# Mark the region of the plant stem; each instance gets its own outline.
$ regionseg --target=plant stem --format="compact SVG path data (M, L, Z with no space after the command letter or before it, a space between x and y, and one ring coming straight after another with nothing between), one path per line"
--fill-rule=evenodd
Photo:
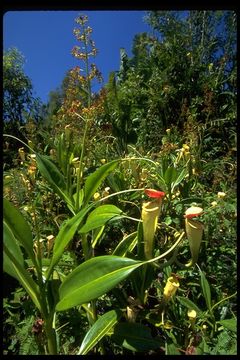
M81 155L80 154L79 169L77 179L77 189L76 202L75 207L76 213L78 212L80 207L79 204L80 189L82 181L83 163L83 159L85 150L85 146L86 136L88 128L88 120L86 120L84 132L82 144Z
M53 323L52 318L46 320L45 329L46 334L47 338L48 348L49 355L56 355L57 353L57 348L56 333L55 329L53 327Z
M88 260L90 254L89 253L90 249L89 248L87 237L87 234L81 234L81 239L83 252L85 260L85 261Z

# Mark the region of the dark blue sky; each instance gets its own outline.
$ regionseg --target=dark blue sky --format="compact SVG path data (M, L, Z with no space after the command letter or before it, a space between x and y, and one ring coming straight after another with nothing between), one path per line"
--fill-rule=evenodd
M81 61L75 59L71 54L72 48L79 43L73 34L73 28L78 26L74 20L80 13L88 15L89 19L89 26L93 28L92 38L95 42L99 52L94 61L99 69L102 73L105 83L108 79L109 72L119 70L120 58L120 47L125 48L129 56L131 56L132 41L135 34L151 30L148 25L144 23L143 17L147 13L143 11L131 11L126 11L15 11L8 12L4 15L3 22L3 48L6 50L11 47L17 47L25 57L26 62L24 68L25 74L31 78L34 89L34 95L40 97L43 102L47 101L49 92L57 88L61 83L65 75L66 71L77 65L81 66ZM97 91L100 87L96 85L93 91Z

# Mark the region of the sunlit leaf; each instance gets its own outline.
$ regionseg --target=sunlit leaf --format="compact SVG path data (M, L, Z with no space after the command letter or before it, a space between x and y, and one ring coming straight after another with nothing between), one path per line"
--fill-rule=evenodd
M23 267L24 267L24 259L19 244L10 229L8 225L4 222L3 225L3 240L5 245L16 259L18 259L19 264ZM15 269L12 265L12 263L8 256L4 252L3 257L3 270L10 275L18 280L18 275Z
M66 247L72 239L77 230L84 218L87 213L94 205L94 203L83 209L72 218L68 220L63 223L57 236L54 242L53 253L53 255L50 267L49 267L47 272L47 276L48 278L53 268L59 260L64 251Z
M66 191L67 186L63 175L56 166L48 157L44 155L36 154L36 159L38 167L39 170L41 174L48 182L51 186L54 191L68 204L71 210L73 205L71 199L67 196Z
M4 244L4 251L7 256L11 262L13 268L15 273L17 274L17 278L18 280L25 289L31 298L37 308L41 311L41 306L39 301L40 297L40 294L38 286L26 270L19 262Z
M121 214L122 212L119 208L113 205L101 205L92 211L88 217L86 222L80 230L80 233L86 233L92 230L102 226L106 224L106 222L115 217Z
M88 353L116 324L122 315L122 312L118 310L111 310L106 313L100 317L98 319L90 329L85 336L82 342L78 355L84 355Z
M177 177L176 180L173 181L171 185L171 191L173 192L176 186L179 185L186 176L188 174L188 170L185 166Z
M99 297L106 293L127 277L135 269L143 264L142 262L131 259L108 255L106 256L101 256L93 258L81 264L68 275L59 290L60 296L60 300L56 307L59 312L70 308L90 301Z
M113 161L108 163L104 165L103 165L99 168L93 173L87 177L84 188L84 204L85 206L96 191L99 186L103 181L116 167L118 163L118 159Z
M13 206L7 199L3 199L3 203L4 221L8 226L14 236L24 248L30 257L34 262L35 258L33 250L33 240L31 230L27 222L24 218L20 211Z
M129 252L133 251L133 250L137 244L138 239L137 238L137 232L136 232L129 234L130 235L124 237L117 246L113 252L113 255L122 256L126 256L127 252Z

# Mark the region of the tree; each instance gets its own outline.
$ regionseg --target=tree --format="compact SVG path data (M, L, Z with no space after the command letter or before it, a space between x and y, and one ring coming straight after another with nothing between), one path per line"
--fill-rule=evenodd
M41 104L39 99L33 97L33 87L30 78L24 74L23 68L24 64L24 58L17 48L11 48L4 52L3 57L3 127L4 133L10 134L26 141L26 137L24 135L24 127L29 120L37 122L40 120L40 112L39 112ZM17 153L17 148L19 148L20 144L14 140L7 139L4 148L4 165L6 169L14 165L15 163L14 159Z
M3 57L3 118L5 123L9 122L18 123L23 126L29 114L37 115L36 111L38 107L37 100L33 98L33 89L31 81L28 76L25 75L23 70L24 62L24 58L17 48L11 48L4 52Z
M107 99L108 103L106 114L122 131L121 137L124 138L125 127L120 122L122 113L124 121L128 123L128 130L133 125L135 134L137 134L137 144L146 150L159 151L167 128L175 125L192 142L197 146L197 142L189 137L191 133L190 127L195 129L196 138L199 129L210 126L219 119L225 123L219 134L225 138L224 128L228 130L233 125L236 118L236 14L231 11L156 11L148 13L146 20L153 30L151 34L144 33L135 35L132 48L133 58L127 58L123 52L121 66L114 81L110 80L106 87L108 91Z

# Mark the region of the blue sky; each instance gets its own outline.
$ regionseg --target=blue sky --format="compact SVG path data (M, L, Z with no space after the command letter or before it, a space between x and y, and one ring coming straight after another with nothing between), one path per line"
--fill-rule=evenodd
M74 20L80 13L88 15L89 19L89 26L93 28L92 38L95 42L99 52L94 61L101 72L106 82L111 71L119 70L120 58L120 47L125 48L129 56L131 56L132 41L135 34L147 31L151 31L150 27L143 21L144 11L86 11L12 11L5 13L3 20L3 48L6 50L11 47L17 47L25 57L24 73L32 80L34 91L34 95L40 97L43 102L47 102L49 92L59 87L65 75L66 71L77 65L81 66L81 61L75 59L71 54L72 48L79 43L73 34L73 28L77 26ZM93 91L98 91L99 87L97 84Z

